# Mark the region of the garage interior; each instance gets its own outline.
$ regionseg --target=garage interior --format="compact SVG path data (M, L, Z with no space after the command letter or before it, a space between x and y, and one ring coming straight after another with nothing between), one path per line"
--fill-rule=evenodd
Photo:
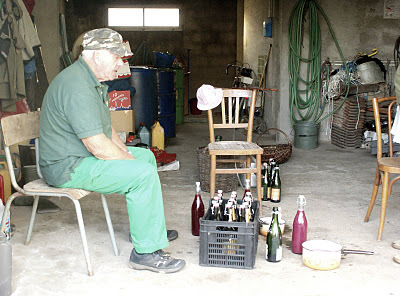
M126 295L139 292L183 294L189 292L198 294L211 293L276 293L280 295L400 295L398 276L399 265L393 259L400 251L393 248L392 243L400 239L399 205L398 200L400 189L395 184L388 201L382 241L377 240L381 201L380 189L368 224L364 219L370 201L376 168L376 156L362 134L357 143L334 135L331 116L320 122L317 148L295 147L296 133L291 121L290 98L289 30L290 16L297 1L282 0L192 1L137 1L76 0L58 1L44 0L36 3L32 13L41 44L40 49L48 84L65 66L61 58L64 52L59 19L60 13L64 13L69 51L73 53L82 34L90 29L107 27L107 8L114 6L179 7L181 27L177 30L117 30L129 44L134 54L144 44L147 50L172 54L183 66L185 73L184 118L182 123L176 125L175 135L165 139L165 152L176 153L179 169L159 171L163 194L167 229L176 229L180 235L164 250L175 257L185 259L186 265L182 271L168 275L132 270L127 265L132 246L128 239L129 225L124 195L107 195L108 204L120 254L114 256L99 196L94 193L81 200L82 209L94 275L88 277L74 207L68 199L50 198L61 210L57 212L37 214L31 244L23 245L32 207L12 205L11 210L11 221L15 229L10 241L12 246L12 295L76 295L99 294ZM282 188L282 200L279 204L286 224L283 236L283 259L278 263L271 263L265 260L265 237L259 234L253 269L245 269L199 266L200 238L191 234L191 207L195 193L195 183L200 181L198 158L198 149L210 143L206 111L200 112L190 104L196 97L196 90L204 84L230 89L237 73L233 64L252 69L253 86L258 86L261 59L263 65L271 47L264 87L279 90L266 92L263 118L266 128L277 128L289 137L292 150L290 158L280 165ZM348 94L359 103L362 96L365 104L364 132L374 117L370 109L372 97L395 96L396 49L400 23L400 4L390 0L344 1L315 0L326 14L346 62L352 61L360 53L373 54L385 67L386 73L384 81L354 88ZM307 239L324 239L336 242L346 249L373 251L374 256L351 254L343 256L339 268L328 271L313 270L303 265L301 256L291 252L291 236L293 219L297 210L296 199L303 194L307 200L305 211L308 222ZM320 13L321 49L321 63L328 60L334 69L338 69L344 64L328 26ZM262 135L260 142L271 144L288 142L281 132ZM43 84L39 79L35 87L34 100L40 106ZM263 216L268 216L275 204L262 202ZM270 37L264 37L265 23L272 21ZM202 190L201 195L207 210L210 194ZM221 135L223 139L230 139L233 131L224 131ZM139 55L131 66L143 66ZM238 196L242 196L245 189L238 184ZM329 110L327 106L320 117L328 116ZM308 48L308 41L304 39L303 48ZM254 132L253 140L258 139L259 133Z

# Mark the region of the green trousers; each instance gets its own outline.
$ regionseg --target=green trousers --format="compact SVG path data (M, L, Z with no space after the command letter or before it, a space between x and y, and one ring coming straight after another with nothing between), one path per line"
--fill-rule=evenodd
M150 253L168 246L161 187L154 155L150 150L137 147L127 147L136 159L132 160L100 160L94 157L88 157L83 160L71 175L71 180L58 187L69 188L78 188L101 193L106 194L116 193L126 195L127 208L130 226L130 232L135 250L139 253Z

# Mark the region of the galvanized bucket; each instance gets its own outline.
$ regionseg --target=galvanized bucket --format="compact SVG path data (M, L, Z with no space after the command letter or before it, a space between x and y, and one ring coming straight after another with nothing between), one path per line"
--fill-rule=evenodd
M318 147L319 124L312 121L301 121L294 124L295 132L294 145L296 148L305 149L313 149Z

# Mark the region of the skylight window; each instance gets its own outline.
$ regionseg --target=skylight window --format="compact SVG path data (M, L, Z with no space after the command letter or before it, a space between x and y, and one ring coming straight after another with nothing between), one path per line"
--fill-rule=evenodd
M148 28L152 29L157 28L168 28L172 29L180 27L179 8L150 8L142 7L138 8L136 7L134 8L108 8L108 26L113 27L126 27L134 29L144 29Z

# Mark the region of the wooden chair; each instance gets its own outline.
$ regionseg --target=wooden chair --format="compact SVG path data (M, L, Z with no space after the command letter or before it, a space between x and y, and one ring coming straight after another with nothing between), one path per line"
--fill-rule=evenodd
M8 213L12 202L16 197L25 196L34 196L34 201L29 225L25 242L27 246L30 242L35 216L39 200L39 196L47 197L60 196L68 197L74 203L86 262L88 274L93 275L89 254L88 247L82 214L79 200L93 192L80 189L62 188L53 187L47 184L42 177L38 163L39 157L39 126L40 112L36 111L1 118L1 125L4 142L5 153L12 184L16 192L9 197L6 203L4 214ZM40 179L27 183L21 188L16 182L10 150L9 146L35 138L36 159L37 171ZM101 198L111 239L115 255L118 256L118 249L116 243L112 224L105 196L101 193ZM3 214L0 230L4 230L7 215Z
M212 199L215 192L215 186L216 174L246 174L246 178L250 179L251 173L255 173L257 178L257 195L260 205L260 215L261 213L261 202L262 198L261 193L261 156L264 150L252 141L253 124L255 105L257 94L257 90L232 89L223 89L223 98L221 104L221 123L214 123L213 114L213 110L208 110L208 117L210 140L208 147L211 158L210 181L210 194ZM215 141L215 129L228 129L247 129L247 136L246 141ZM240 109L242 100L247 98L250 100L250 106L248 120L247 122L240 122ZM229 168L217 168L217 162L232 163L245 163L247 167ZM256 168L251 168L251 156L256 155ZM232 156L232 159L217 159L217 156ZM236 157L245 157L245 159L239 159Z
M393 184L400 179L400 176L397 176L390 181L390 174L400 174L400 158L393 157L393 144L391 131L392 123L392 108L396 103L396 97L386 97L384 98L373 98L373 107L376 130L377 138L377 165L373 189L371 199L364 221L368 222L371 212L373 208L379 187L382 183L382 192L381 209L379 227L377 240L381 241L383 230L388 196L390 196ZM388 119L389 157L383 157L383 152L382 135L380 116L380 113L388 113ZM391 102L387 108L380 108L379 105L384 102Z

